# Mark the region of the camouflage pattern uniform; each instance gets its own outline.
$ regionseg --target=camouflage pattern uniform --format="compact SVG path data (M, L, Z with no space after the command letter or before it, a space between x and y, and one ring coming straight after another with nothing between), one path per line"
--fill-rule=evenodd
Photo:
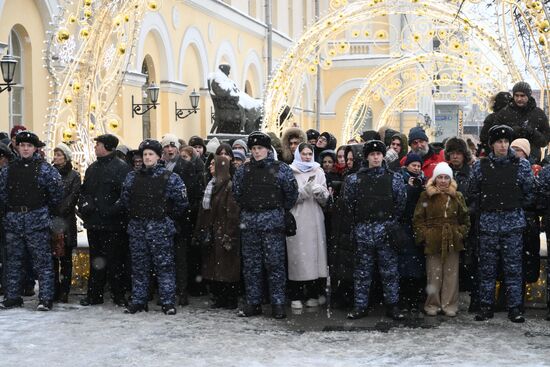
M176 289L174 252L174 236L176 232L174 221L182 215L189 206L185 185L179 176L167 170L160 161L156 166L150 169L143 168L139 171L129 172L124 183L120 200L122 205L129 210L129 219L128 230L132 268L132 303L144 305L148 303L148 291L151 267L154 267L158 282L161 304L166 305L174 305ZM145 180L151 181L155 178L167 177L163 194L166 200L168 211L163 211L163 217L148 217L132 215L132 200L138 199L132 194L135 189L136 176L146 176ZM152 212L155 208L147 206L142 210Z
M350 213L354 213L352 229L352 236L356 246L356 262L354 276L355 308L364 311L368 306L369 301L368 296L373 277L374 267L377 262L383 284L384 300L387 305L396 305L399 300L399 284L398 255L396 247L392 245L390 235L398 227L398 223L404 211L407 198L407 190L401 173L394 173L391 182L393 197L393 215L383 219L368 221L357 218L357 210L359 206L364 205L360 200L361 175L366 175L374 178L381 177L389 172L386 167L367 168L363 167L358 172L347 177L344 188L344 201Z
M50 240L50 230L51 222L50 208L56 207L61 201L63 197L63 184L59 172L53 167L44 161L39 154L35 153L31 158L25 159L18 157L0 172L0 201L6 204L6 212L3 222L6 238L6 275L5 298L11 300L20 298L22 289L23 263L26 249L30 255L34 271L38 275L39 285L39 301L51 302L54 297L54 276ZM32 170L22 174L36 177L37 190L42 190L43 205L37 209L27 208L15 198L10 198L10 171L16 167L23 170ZM32 172L34 163L37 171Z
M481 161L477 161L472 168L471 198L479 213L479 253L478 257L479 267L479 291L480 303L485 306L493 305L495 298L495 284L497 276L498 257L501 256L503 262L504 278L504 283L507 295L508 309L520 307L522 303L522 258L523 244L522 237L526 222L523 208L519 207L503 210L489 210L480 203L481 195L487 195L482 192L482 182L484 178L482 172ZM488 158L490 165L497 167L506 167L517 161L518 166L516 179L522 195L521 201L523 206L528 205L533 199L534 177L529 162L521 157L518 161L513 150L510 148L506 157L497 157L491 152ZM502 196L502 203L510 198Z
M270 168L276 164L280 166L275 180L283 195L283 201L280 208L264 210L252 210L244 208L245 165L241 166L236 172L233 179L233 187L235 198L241 208L240 216L243 271L246 294L246 301L248 305L261 305L263 296L263 269L264 265L267 272L272 305L283 305L285 301L286 271L286 261L285 256L286 244L284 210L289 210L294 206L298 196L298 186L290 167L282 162L275 163L272 152L268 152L268 157L260 161L251 160L250 164Z

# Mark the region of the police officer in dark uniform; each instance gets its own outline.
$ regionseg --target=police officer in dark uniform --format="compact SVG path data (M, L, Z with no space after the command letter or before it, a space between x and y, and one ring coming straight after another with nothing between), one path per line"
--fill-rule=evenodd
M87 230L90 255L90 273L88 284L87 296L80 301L80 305L87 306L103 303L104 288L108 280L114 304L122 307L126 305L125 292L125 282L126 278L124 265L128 255L128 241L126 231L127 220L121 208L114 205L119 198L124 180L131 169L129 165L117 157L115 151L118 144L118 138L111 134L104 134L95 138L96 144L94 148L98 160L91 164L86 170L79 200L79 211L84 222L84 226Z
M176 314L175 302L176 298L176 281L174 251L174 236L176 232L175 222L183 215L189 204L184 183L178 175L166 169L161 159L163 148L158 141L151 139L146 139L139 145L139 153L143 158L144 165L140 170L129 173L124 183L120 203L127 209L129 218L128 230L132 263L132 302L125 308L125 313L134 313L148 310L148 290L151 269L155 270L159 287L159 293L163 313L170 315Z
M30 255L33 268L38 277L39 283L39 302L36 310L45 311L51 310L54 296L54 279L53 264L51 255L50 234L51 219L50 208L56 207L61 201L63 197L63 186L60 174L57 170L43 160L37 152L37 148L42 145L37 135L29 131L22 131L16 135L16 142L20 155L4 169L0 173L0 201L5 204L5 211L4 224L6 239L6 254L7 258L5 300L0 303L0 308L20 307L23 302L21 298L23 258L26 249Z
M508 125L496 125L489 130L489 145L492 150L489 155L476 162L472 169L472 199L479 214L479 252L478 259L480 311L474 320L482 321L492 318L499 255L503 261L504 284L507 296L508 316L512 322L525 322L521 313L522 295L522 271L523 231L526 225L526 220L523 208L532 202L534 177L529 162L523 158L517 158L514 151L510 147L514 132Z
M400 320L404 318L398 306L399 296L399 284L398 255L396 247L391 241L392 231L398 228L398 223L405 209L407 194L406 187L401 174L390 171L385 165L384 158L386 151L386 145L380 140L371 140L364 145L363 154L367 162L358 172L346 177L344 189L344 202L353 216L352 233L356 246L356 262L354 276L355 305L353 311L348 314L348 319L358 319L367 316L368 299L370 287L373 278L375 262L378 264L384 291L384 297L387 309L386 315L396 320Z
M289 211L294 205L298 197L298 186L291 169L287 164L274 160L271 148L271 138L266 134L258 131L250 134L248 138L248 146L252 153L251 161L239 167L234 176L233 187L235 198L240 206L241 232L243 271L246 295L246 305L238 314L243 317L258 315L262 313L261 305L263 293L263 268L267 270L273 317L277 319L286 318L285 308L286 265L285 252L286 248L285 227L285 210Z

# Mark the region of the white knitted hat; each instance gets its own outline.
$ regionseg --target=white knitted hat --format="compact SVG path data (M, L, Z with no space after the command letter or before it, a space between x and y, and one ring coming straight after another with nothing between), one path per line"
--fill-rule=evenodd
M71 161L72 159L72 152L70 148L70 147L63 143L59 143L55 148L61 150L65 156L66 160Z
M450 166L445 162L441 162L436 165L436 166L433 172L432 178L435 180L436 177L443 174L448 175L452 180L453 176L453 172Z
M177 148L178 148L179 150L180 146L179 140L177 136L173 134L167 134L162 138L161 143L161 144L163 148L167 146L172 144Z

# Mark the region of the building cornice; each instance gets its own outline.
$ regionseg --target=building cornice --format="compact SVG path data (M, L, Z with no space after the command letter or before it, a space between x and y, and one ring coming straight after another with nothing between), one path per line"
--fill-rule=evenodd
M267 31L267 25L260 21L219 0L178 0L182 3L198 10L212 17L228 23L260 38L265 38ZM273 43L285 49L291 46L293 40L287 36L275 29L273 31Z

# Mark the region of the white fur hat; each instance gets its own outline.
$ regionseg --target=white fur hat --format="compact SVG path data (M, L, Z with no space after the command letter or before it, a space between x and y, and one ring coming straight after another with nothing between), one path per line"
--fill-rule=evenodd
M180 146L179 140L177 136L173 134L166 134L166 135L162 137L161 144L163 148L167 146L172 144L177 148L178 148L179 150Z
M453 176L453 172L451 167L445 162L441 162L436 165L436 166L433 172L432 178L435 180L436 177L443 174L449 176L452 180Z
M72 152L70 148L70 147L63 143L61 143L57 145L54 150L57 149L62 151L62 152L65 156L66 160L71 161L72 159Z

